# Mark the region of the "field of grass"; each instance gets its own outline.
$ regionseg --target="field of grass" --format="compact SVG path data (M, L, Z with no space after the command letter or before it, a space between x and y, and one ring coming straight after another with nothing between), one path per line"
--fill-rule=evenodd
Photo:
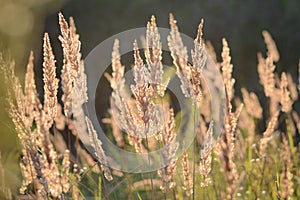
M64 59L62 71L58 73L49 35L45 33L43 43L43 91L37 91L34 69L34 53L30 52L25 79L15 75L14 62L4 53L0 55L0 67L6 90L7 110L16 130L11 130L17 137L21 152L13 152L12 156L20 157L21 182L17 192L8 187L5 169L1 164L0 153L0 199L297 199L300 194L300 145L300 106L298 98L300 89L300 62L298 75L276 71L276 64L280 58L275 42L267 31L262 32L268 52L258 52L257 80L261 85L262 91L251 92L244 88L235 92L235 83L240 81L238 77L232 77L233 68L230 52L230 46L224 37L222 43L221 61L217 60L217 54L210 43L204 40L205 36L204 20L200 22L191 55L192 63L188 63L187 54L192 50L184 48L174 16L170 13L170 34L168 38L160 38L154 15L148 23L146 35L144 39L144 51L139 50L137 43L132 41L134 62L132 68L135 82L130 88L126 86L124 76L125 68L122 64L119 51L122 41L116 40L110 51L112 51L112 72L105 75L111 87L110 107L101 121L105 124L106 135L115 145L124 150L147 155L147 153L165 147L162 160L167 164L158 170L141 173L130 173L111 168L112 158L108 156L89 116L85 111L85 105L88 100L86 81L90 78L86 75L80 51L81 46L73 18L67 20L59 12L60 40ZM209 56L215 62L224 82L224 97L222 134L216 138L210 107L213 98L219 98L210 95L203 71ZM173 96L167 88L168 80L178 76L182 93L189 99L193 112L182 117L183 110L178 109ZM184 130L193 132L196 136L192 144L179 155L175 153L182 145L178 134L179 124L184 123L185 118L192 118L193 126ZM175 73L167 72L163 67L161 39L167 39ZM147 160L150 166L153 158L148 157ZM89 152L85 149L88 142ZM132 95L126 93L131 89ZM154 132L155 136L147 137Z

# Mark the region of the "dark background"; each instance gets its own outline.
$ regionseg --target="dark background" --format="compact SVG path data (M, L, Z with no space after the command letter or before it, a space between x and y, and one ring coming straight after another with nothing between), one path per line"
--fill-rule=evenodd
M255 89L257 82L256 77L256 55L258 51L265 52L265 48L261 34L262 30L268 30L272 35L277 43L281 56L278 66L279 71L284 70L296 73L300 50L300 2L296 0L292 1L280 0L271 0L261 1L257 0L239 1L235 0L227 1L222 0L176 1L146 1L142 0L138 1L100 1L92 0L88 1L69 1L60 9L65 16L74 16L78 31L81 37L83 57L87 55L89 51L99 43L112 35L128 29L145 26L153 13L157 19L158 26L169 28L168 20L169 14L171 11L177 20L181 32L195 38L198 24L203 17L205 21L204 34L204 38L211 41L219 56L221 49L221 39L224 37L228 40L233 58L232 61L235 67L234 74L237 79L238 84ZM57 11L46 17L45 30L49 32L55 42L58 42L57 37L58 33L57 18ZM55 50L60 54L60 48Z
M35 62L36 81L42 97L42 38L45 31L49 32L57 62L58 74L62 63L62 52L58 38L59 30L57 13L61 10L66 18L73 16L81 39L83 58L98 44L110 36L125 30L138 27L144 27L153 13L156 17L158 26L168 28L169 13L172 12L177 20L181 32L195 38L198 24L203 17L205 21L204 32L204 38L211 41L220 59L221 45L221 40L224 36L228 41L231 49L232 61L234 68L234 76L237 82L236 87L237 92L241 86L253 91L261 91L262 89L258 83L258 77L256 68L257 62L256 56L258 51L265 53L266 49L261 34L262 30L269 30L277 44L281 57L276 69L279 73L284 70L293 74L296 80L297 67L300 56L300 0L247 0L243 1L235 0L203 0L193 1L189 0L181 1L169 0L165 1L153 0L149 1L141 0L137 1L127 0L72 0L68 1L32 0L23 1L19 0L0 0L0 49L9 53L16 63L17 74L23 82L29 50L34 50ZM0 152L2 152L2 160L9 175L8 184L15 186L18 182L18 151L16 135L12 124L5 113L5 105L4 88L2 84L0 92L1 104L0 120L1 124L0 139Z

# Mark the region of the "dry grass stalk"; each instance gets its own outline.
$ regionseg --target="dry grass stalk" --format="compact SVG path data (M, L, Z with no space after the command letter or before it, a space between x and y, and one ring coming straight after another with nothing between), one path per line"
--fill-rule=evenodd
M274 71L276 67L273 63L272 57L267 57L265 60L259 52L258 57L258 73L260 78L260 82L264 88L265 95L268 97L272 97L275 86L275 84Z
M73 99L75 95L76 100L80 102L73 102L74 105L74 103L81 104L81 105L87 102L88 101L87 88L87 77L85 73L84 66L84 64L82 60L78 69L77 76L74 82L74 88L73 86L74 94Z
M26 126L30 126L33 122L34 120L36 121L40 121L39 116L40 111L42 108L42 106L38 97L37 91L36 88L34 72L34 56L32 51L31 50L28 62L27 69L25 76L25 80L24 91L25 95L27 98L25 99L26 103L26 115L28 116L28 120Z
M88 129L90 139L90 143L91 143L98 161L100 162L100 165L104 173L105 178L109 181L113 180L110 170L108 167L107 160L105 153L102 147L102 142L98 138L97 132L95 130L91 121L88 117L85 117Z
M62 87L63 93L62 100L64 104L64 112L67 117L70 118L72 113L72 108L73 88L73 84L77 76L81 63L81 57L80 48L81 44L79 40L79 36L76 34L76 30L74 22L72 18L70 20L70 29L63 15L59 12L59 22L62 36L59 36L59 39L63 48L63 56L64 54L63 66L61 75L62 83Z
M276 44L272 37L268 31L264 30L262 33L263 37L264 37L264 41L267 47L267 56L273 58L271 59L275 62L278 62L280 57Z
M265 92L266 97L269 97L268 105L269 109L268 107L269 116L273 116L277 112L279 108L279 104L281 95L281 93L280 89L276 88L275 85L275 75L276 75L274 71L276 67L274 64L273 58L268 56L265 60L259 52L258 57L258 62L259 60L258 67L258 73L260 78L260 82L264 89L264 94Z
M176 72L181 81L181 89L183 93L186 97L190 96L189 84L190 76L191 78L191 73L190 69L187 64L188 64L188 60L187 49L184 45L181 38L178 28L176 24L176 20L175 20L173 15L170 12L169 21L171 30L170 34L168 38L168 45L170 49L173 60L174 65L177 67L177 72Z
M290 146L286 137L287 136L283 136L283 145L284 149L282 153L283 161L283 168L281 174L281 180L280 185L282 190L280 193L281 198L285 200L292 199L293 191L294 193L293 184L293 180L292 182L293 176L292 172L293 167L293 163L291 159L291 157Z
M71 182L70 184L68 177L70 174L70 169L71 165L70 160L70 151L67 149L64 153L62 164L62 173L63 175L61 179L61 182L63 189L62 189L64 193L67 193L69 190L71 186Z
M232 113L232 106L229 99L228 94L227 97L227 110L224 128L224 132L221 137L219 142L221 151L219 156L222 166L221 170L224 174L225 172L225 178L228 184L227 191L227 198L230 199L234 199L236 191L236 183L235 183L238 178L238 175L235 163L234 162L234 153L235 149L234 148L234 144L235 136L234 136L236 128L239 115L240 115L243 104L239 107L236 113Z
M125 67L121 63L120 55L119 50L119 41L115 40L113 48L112 57L112 76L105 74L110 83L113 90L111 97L111 110L113 114L116 118L117 123L123 130L127 132L130 142L135 148L136 152L145 152L145 148L143 147L141 138L139 136L140 132L136 129L138 128L135 123L134 115L132 110L135 109L129 104L130 98L127 94L124 87L125 87L124 73Z
M14 74L14 70L13 63L5 63L6 67L4 71L5 79L7 83L15 83L9 92L10 115L14 122L22 148L22 158L20 165L23 177L22 187L20 189L21 194L29 192L29 185L32 185L33 191L37 199L52 198L60 199L64 198L64 194L69 192L71 185L69 178L70 171L68 150L63 157L63 165L61 168L58 158L59 155L55 149L51 140L53 137L50 131L54 121L58 122L59 118L63 122L59 125L54 125L60 129L64 129L65 118L61 114L61 109L57 102L58 79L56 77L56 70L55 61L49 37L45 32L43 49L44 51L43 74L44 88L44 105L41 104L38 98L34 78L33 53L31 52L28 63L25 81L25 88L23 93L21 85L18 79ZM86 86L82 62L80 62L79 75L76 76L76 80L75 89L80 92L81 98L79 104L88 99L84 96ZM75 30L74 22L71 22L72 33L75 41ZM77 58L81 57L77 53ZM3 61L1 57L1 66Z
M283 72L281 76L281 85L280 83L281 95L280 102L282 107L281 108L282 112L288 113L289 112L292 110L292 104L293 104L292 100L290 96L290 92L288 90L288 84L286 74Z
M170 190L174 188L176 184L174 180L173 181L173 177L176 171L176 164L177 160L176 156L176 152L178 148L178 144L175 140L176 136L175 130L175 124L174 113L173 109L170 109L168 114L166 117L165 122L166 122L163 132L164 130L162 141L165 148L163 154L163 160L166 165L167 163L167 166L162 169L158 170L158 174L161 178L162 180L162 184L160 188L161 189L163 193L167 193Z
M155 95L156 93L163 97L167 85L169 80L163 83L163 66L161 61L162 59L162 45L160 41L160 35L155 21L155 17L153 16L152 15L150 23L149 21L147 25L146 36L146 48L144 53L145 55L149 73L149 82L154 90L155 90ZM135 60L137 59L135 54ZM137 48L137 43L136 46Z
M113 70L111 78L107 73L106 76L110 82L112 89L117 89L123 87L124 84L122 80L123 80L124 72L125 68L126 67L121 64L121 60L119 50L119 40L116 39L114 42L112 54L112 70Z
M201 19L198 29L197 35L194 41L194 50L191 50L191 54L194 67L198 70L197 71L201 73L202 72L206 62L205 48L205 44L203 38L203 31L204 21L205 20Z
M152 99L155 93L151 84L148 79L147 75L145 72L146 69L141 58L139 54L138 47L136 42L134 42L134 46L135 64L133 69L134 73L135 85L131 85L131 89L135 98L135 105L137 109L137 117L134 119L136 123L139 136L148 137L149 134L154 134L160 131L161 125L160 127L161 122L158 111L155 106ZM156 69L151 69L149 74L153 73Z
M230 48L229 50L228 44L225 38L223 38L222 41L223 46L221 56L222 57L221 68L222 72L223 80L226 86L229 100L231 101L234 95L234 86L235 80L236 79L232 78L233 66L231 63Z
M209 177L208 176L211 171L212 157L211 153L210 151L207 155L201 158L199 167L200 171L200 173L204 181L200 183L200 187L205 187L209 186L212 182L211 178Z
M76 29L74 21L72 17L69 18L70 27L61 13L59 13L59 22L61 33L59 37L63 49L63 53L64 57L62 71L61 75L62 83L62 87L63 93L62 100L64 104L64 113L66 117L65 122L68 126L69 131L74 134L77 138L79 133L82 141L85 145L89 142L87 130L87 126L85 120L85 115L83 111L83 104L87 102L88 98L87 93L86 80L86 76L84 70L84 65L81 59L79 35L76 33ZM79 151L80 147L76 142L76 150ZM70 120L72 113L74 120ZM74 123L77 123L75 128Z
M186 151L184 151L183 154L182 164L183 172L183 189L185 190L185 194L189 197L193 192L193 183L189 168L189 164L188 155Z
M268 142L273 138L273 135L272 135L275 130L279 113L278 110L272 117L268 123L266 131L263 134L263 138L260 139L259 144L259 152L261 157L263 157L267 156L266 154L266 150Z
M204 137L202 145L201 143L200 156L200 161L199 168L201 176L202 176L203 182L200 183L200 187L206 187L212 183L212 181L210 177L209 178L209 174L211 171L212 158L211 151L213 147L213 121L211 121L209 125L208 129L205 136Z
M202 19L199 25L196 39L194 41L194 48L191 52L193 64L189 64L188 61L187 49L183 44L176 22L172 14L170 14L170 22L171 32L168 38L168 44L170 49L174 64L177 68L177 74L181 81L181 87L182 91L186 97L192 97L194 104L199 105L202 97L201 87L200 86L202 75L202 71L204 66L206 62L205 45L202 38L203 32L202 33L203 25L204 21Z
M295 84L292 77L293 76L289 73L286 74L288 83L288 89L290 92L291 99L294 103L298 98L298 93L296 83Z
M70 27L69 27L67 22L62 14L63 13L59 13L59 21L61 32L62 35L58 37L62 44L64 57L64 63L66 66L71 80L73 81L76 79L77 75L80 65L81 55L80 50L81 44L79 40L79 36L76 33L76 29L73 18L70 19Z
M241 89L241 90L243 97L243 101L245 105L246 111L253 117L258 118L256 119L261 119L263 111L259 102L258 98L255 93L251 92L249 95L249 92L244 88Z
M28 154L26 150L24 149L22 149L23 157L20 163L20 167L22 175L23 178L21 187L20 188L20 192L21 194L25 194L26 189L27 191L27 186L33 183L37 175L35 170L34 167L32 160L28 157ZM29 162L31 163L28 163Z
M66 116L65 120L68 126L68 129L71 133L77 137L78 137L79 134L81 140L84 144L88 144L89 142L87 125L85 120L84 105L88 100L87 89L87 78L84 69L84 65L82 60L80 64L78 73L76 78L72 87L72 113L68 112L69 114L73 113L73 120L69 120ZM81 146L76 144L76 148L77 152L79 147Z
M151 73L160 74L160 64L161 60L159 51L160 45L156 46L156 50L151 48L148 49L145 54L148 54L149 69L146 68L140 56L136 40L134 43L134 55L135 63L133 68L135 84L130 86L135 98L131 99L126 93L124 89L124 66L120 63L119 46L117 39L114 45L112 56L112 62L113 72L111 77L107 75L113 89L111 101L111 107L112 115L116 116L116 119L121 128L127 132L130 143L134 146L137 152L146 152L146 150L143 146L141 137L147 137L153 133L156 133L161 130L163 123L161 111L156 108L152 98L155 92L153 82L159 80L150 80ZM151 25L148 25L148 30L150 35L152 34L156 35L155 39L148 38L149 42L157 41L155 43L159 42L159 38L155 32L155 22L153 17L152 20ZM159 54L155 56L151 54Z
M57 114L57 98L58 80L56 77L56 69L54 57L50 43L49 37L47 33L45 33L44 40L44 60L43 64L44 84L44 104L43 108L42 117L43 127L37 127L37 134L40 138L39 145L44 153L41 163L43 167L41 171L45 180L47 183L48 188L46 188L46 192L49 193L55 197L60 197L62 194L62 188L59 169L58 170L58 165L57 154L49 138L49 134L48 130L53 124L55 118Z
M134 64L133 68L134 76L134 80L137 88L139 87L148 86L149 81L154 81L149 79L149 77L155 76L149 73L149 70L150 72L155 74L160 72L157 72L155 71L159 69L154 69L148 70L144 64L144 63L140 55L138 46L137 41L134 41L133 45L134 55ZM161 62L159 61L153 61L151 60L155 58L148 58L147 61L151 64L147 64L152 66L148 68L154 67L153 66L153 64L155 68L156 66L157 65L152 62ZM145 56L149 56L149 57L153 54L155 54L153 52L149 53L150 52L149 48L148 51L146 48Z
M32 62L33 58L32 53L30 57L26 76L31 85L26 84L26 91L24 96L22 88L18 79L14 74L13 63L5 66L12 66L6 69L4 73L6 81L15 83L12 89L9 93L10 105L10 115L15 125L21 145L23 156L20 164L23 176L22 186L19 191L23 193L27 191L28 185L33 185L33 187L36 191L36 198L42 198L51 197L60 199L63 198L63 194L61 182L62 173L59 171L57 154L49 138L49 129L52 125L57 103L56 94L57 86L57 80L55 77L55 72L54 57L52 53L48 36L45 34L44 53L44 78L45 86L44 109L42 110L36 95L35 96L36 91L32 91L35 87L34 82L33 66ZM25 107L32 106L34 116L28 115L27 116ZM27 105L30 101L21 101L21 98L34 100L35 104L31 105Z
M112 113L114 113L119 126L120 126L128 133L137 133L132 114L131 109L129 106L128 101L129 103L129 98L125 91L124 86L125 81L123 77L125 67L121 64L121 60L119 50L119 41L115 39L112 55L112 66L113 72L111 78L107 73L106 75L108 79L113 90L112 95L111 101L111 105Z
M190 85L192 96L192 98L195 104L199 105L201 101L202 97L201 85L202 73L204 67L206 62L205 45L205 44L202 38L203 32L203 26L204 22L203 19L202 19L198 27L198 31L196 39L194 41L194 50L191 50L191 54L193 63L194 64L190 66L191 70L191 78Z
M42 119L44 126L45 130L49 130L49 129L52 125L55 118L57 114L57 98L58 80L56 77L56 70L55 61L51 46L49 37L47 33L45 33L44 38L44 43L43 47L44 51L43 74L44 88L44 103Z
M67 118L70 118L71 116L72 103L73 93L73 89L72 82L68 75L67 66L65 65L63 65L61 76L62 88L63 91L62 100L64 104L64 113Z

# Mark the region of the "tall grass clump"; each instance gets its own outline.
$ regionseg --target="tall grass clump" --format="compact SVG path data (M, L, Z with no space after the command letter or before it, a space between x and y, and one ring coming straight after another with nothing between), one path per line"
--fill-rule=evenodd
M217 55L210 42L203 39L204 19L200 21L193 49L187 49L183 42L174 16L170 13L170 34L167 38L174 69L180 81L180 88L185 97L192 101L194 125L193 130L196 136L192 145L178 158L176 154L180 144L176 135L180 122L180 111L175 107L167 87L172 75L163 68L162 41L154 15L148 23L144 44L145 50L140 53L137 41L133 41L133 71L134 83L128 88L125 82L125 69L118 49L123 41L115 40L112 50L112 72L105 75L111 86L110 107L105 118L101 120L107 127L107 135L119 148L140 153L147 153L162 147L168 148L163 153L163 162L168 164L157 171L139 174L124 172L109 168L108 162L112 160L105 151L91 120L84 112L84 105L88 101L87 88L87 77L81 55L81 43L72 17L68 21L59 12L59 22L61 33L59 37L63 54L63 65L58 67L55 58L48 33L44 33L43 48L43 91L37 91L34 69L34 53L30 51L24 85L14 73L15 63L2 54L0 56L0 66L7 89L7 109L19 139L20 153L20 168L22 175L19 194L11 194L4 182L4 172L0 161L0 196L9 199L88 199L92 197L98 199L286 199L296 199L300 196L299 147L300 120L298 95L300 90L300 78L287 72L277 73L276 68L280 55L272 36L266 31L262 32L267 49L266 53L258 53L257 71L259 76L257 80L261 86L261 91L249 91L245 88L237 89L235 84L240 78L231 76L234 70L228 41L223 37L222 42L221 60L217 61ZM213 147L213 125L210 108L211 100L203 71L206 64L208 53L219 68L225 86L226 102L224 109L225 122L217 142ZM87 142L91 144L91 154L82 146ZM192 63L187 62L190 50ZM147 162L151 165L152 157L147 157ZM78 137L85 134L90 137L86 138ZM60 77L56 75L61 68ZM127 94L130 89L133 95ZM161 110L155 105L161 105Z

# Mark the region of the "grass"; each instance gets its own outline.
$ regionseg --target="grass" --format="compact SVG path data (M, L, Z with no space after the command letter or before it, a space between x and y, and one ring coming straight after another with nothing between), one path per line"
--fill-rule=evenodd
M133 69L135 82L131 88L133 97L127 95L123 76L125 68L122 64L119 52L119 41L116 40L112 49L112 74L106 74L112 89L111 106L107 113L108 118L104 119L108 126L106 135L122 149L139 153L144 153L169 146L173 147L164 152L163 158L167 165L161 169L145 173L128 173L109 168L110 159L107 155L89 117L84 115L84 105L87 101L86 75L80 52L80 43L73 19L68 23L60 12L59 21L61 29L60 39L62 46L64 59L60 83L56 74L56 64L48 33L44 37L44 60L43 65L44 97L42 102L35 87L33 53L30 53L24 85L14 73L14 62L1 55L0 66L5 79L9 114L15 126L20 146L20 168L22 175L19 193L12 194L6 184L5 172L0 164L0 197L8 199L18 198L23 199L189 199L296 199L300 194L299 182L300 174L298 169L300 152L299 141L300 126L298 97L300 86L289 73L277 74L276 67L279 57L275 42L267 31L262 31L267 48L266 55L258 53L258 81L262 86L262 91L248 92L245 88L241 89L242 96L235 95L234 83L239 81L238 77L233 78L229 43L222 39L223 48L221 54L222 61L213 60L218 64L225 85L226 101L226 115L222 133L213 149L203 143L213 143L213 132L209 106L211 99L207 88L202 71L205 66L207 56L206 51L212 53L211 47L202 40L204 21L200 23L191 56L194 63L189 64L174 16L170 14L170 24L171 30L168 42L176 73L180 80L182 92L191 99L194 109L193 128L196 138L193 143L186 151L185 156L177 157L176 152L180 144L176 134L179 124L183 121L180 110L173 109L168 91L164 88L166 77L162 64L161 40L154 15L148 23L144 61L135 41L134 46L134 64ZM80 140L89 140L92 151L89 154ZM155 137L147 137L151 131L158 132ZM155 109L157 105L161 105L163 113ZM60 89L63 94L62 98L57 95ZM137 135L144 135L146 139L140 139ZM263 94L266 100L257 98ZM149 156L147 162L152 163ZM78 137L84 135L88 138Z

